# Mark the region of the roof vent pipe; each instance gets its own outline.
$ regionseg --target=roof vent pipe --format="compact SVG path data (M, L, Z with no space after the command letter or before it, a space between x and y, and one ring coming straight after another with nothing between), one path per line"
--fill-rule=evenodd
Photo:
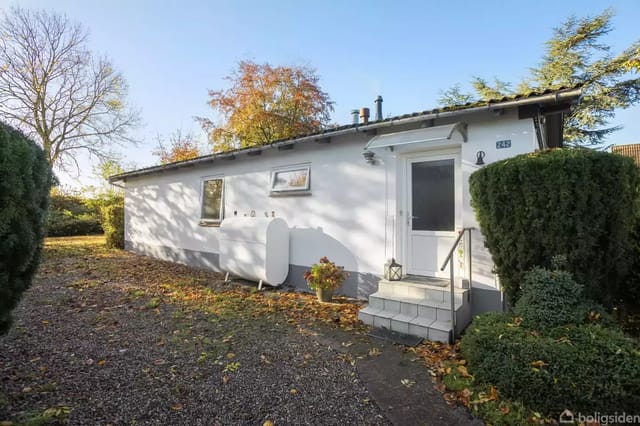
M378 95L375 101L376 106L376 110L375 121L380 121L383 119L382 112L382 106L383 98L379 95Z
M354 109L351 111L352 119L352 124L356 125L359 124L359 111L358 109Z
M370 115L370 111L369 108L361 108L360 111L360 118L362 119L362 123L364 124L368 124Z

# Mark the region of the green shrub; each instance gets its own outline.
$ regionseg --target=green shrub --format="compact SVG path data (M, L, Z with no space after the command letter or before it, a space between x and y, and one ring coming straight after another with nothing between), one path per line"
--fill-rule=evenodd
M103 226L105 233L107 247L124 249L124 230L125 226L124 217L124 205L120 203L109 205L102 207Z
M632 234L632 249L630 255L631 268L629 277L626 283L629 289L625 299L619 304L617 314L625 329L631 334L640 338L640 218L637 221ZM636 215L640 216L640 208Z
M511 303L515 304L519 296L523 274L535 266L549 266L552 256L563 255L567 258L567 269L584 288L585 295L611 308L617 301L625 300L630 290L624 279L628 272L628 253L630 245L630 233L634 223L634 211L639 180L639 172L632 159L609 153L584 149L558 149L519 156L491 164L473 173L469 181L473 206L502 285Z
M19 132L5 125L0 123L0 335L7 332L11 322L11 311L16 305L24 291L30 286L39 263L45 230L44 225L49 199L49 189L51 185L52 175L43 150Z
M47 236L53 237L68 236L99 234L103 232L103 230L99 218L84 215L79 217L76 217L68 215L63 212L50 212L47 221Z
M103 232L101 221L99 208L92 204L94 200L70 193L65 193L55 188L51 192L51 199L47 223L47 235L53 237L98 234Z
M575 282L569 272L558 270L553 271L537 267L525 274L521 287L522 291L521 297L515 305L514 312L522 318L523 324L529 327L542 329L561 325L581 323L586 319L586 313L582 295L582 286Z
M460 343L461 350L476 381L496 386L503 396L520 401L530 408L555 417L565 409L591 413L596 411L609 413L620 412L635 413L640 405L640 352L634 343L617 330L599 325L572 325L553 328L542 332L534 331L519 324L518 319L502 313L493 313L477 316Z

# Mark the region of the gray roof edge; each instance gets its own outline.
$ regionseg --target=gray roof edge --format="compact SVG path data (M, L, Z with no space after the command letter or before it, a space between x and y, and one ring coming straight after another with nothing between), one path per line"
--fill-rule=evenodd
M192 159L175 162L164 165L152 166L115 175L108 177L109 184L130 178L209 163L217 159L232 158L239 154L249 154L253 152L262 151L313 140L317 140L375 129L413 123L426 120L451 117L476 113L482 111L515 107L528 104L543 103L578 102L582 95L582 89L577 87L567 89L563 88L555 91L546 91L538 95L533 95L522 98L493 101L489 101L479 106L463 107L459 109L442 110L398 116L366 124L341 126L334 129L326 129L320 132L258 146L211 154Z

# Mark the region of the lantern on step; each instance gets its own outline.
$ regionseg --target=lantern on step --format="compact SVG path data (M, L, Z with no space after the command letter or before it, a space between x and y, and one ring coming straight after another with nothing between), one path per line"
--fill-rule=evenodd
M393 257L391 260L392 261L385 264L384 275L384 279L391 281L398 281L402 279L402 265L397 263Z

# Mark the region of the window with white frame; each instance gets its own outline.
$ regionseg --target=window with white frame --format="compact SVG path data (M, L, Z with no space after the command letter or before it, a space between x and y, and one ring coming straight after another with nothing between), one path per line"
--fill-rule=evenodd
M306 194L310 192L310 167L307 163L306 165L301 165L278 168L271 171L271 185L270 190L272 195L299 194Z
M223 218L224 202L223 198L224 192L224 181L223 177L216 177L214 178L204 178L202 184L202 196L201 221L208 223L220 223Z

